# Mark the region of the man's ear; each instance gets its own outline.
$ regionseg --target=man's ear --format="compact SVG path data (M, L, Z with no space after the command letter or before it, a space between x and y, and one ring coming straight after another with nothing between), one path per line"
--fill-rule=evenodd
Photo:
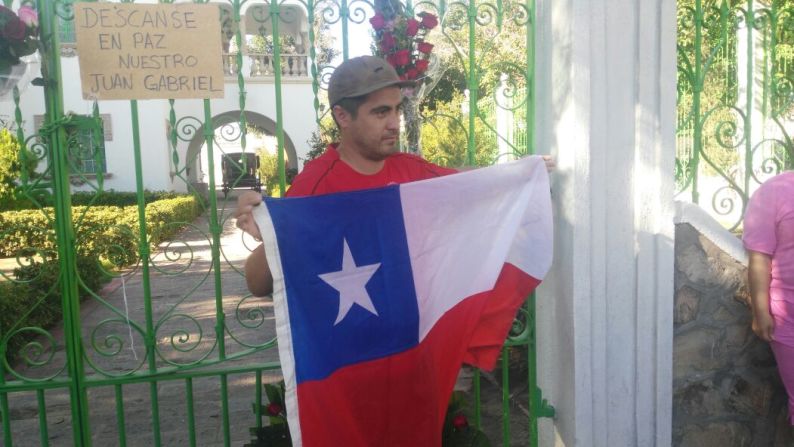
M350 121L352 121L352 117L349 112L342 107L337 105L333 107L332 112L340 128L343 129L349 126Z

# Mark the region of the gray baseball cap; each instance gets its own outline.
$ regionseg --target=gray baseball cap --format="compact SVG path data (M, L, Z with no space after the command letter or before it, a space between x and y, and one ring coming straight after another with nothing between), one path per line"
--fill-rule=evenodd
M329 82L328 90L329 103L332 109L340 101L346 98L362 96L383 88L392 86L405 87L412 87L416 85L414 81L401 80L395 69L384 59L374 56L361 56L346 60L335 69Z

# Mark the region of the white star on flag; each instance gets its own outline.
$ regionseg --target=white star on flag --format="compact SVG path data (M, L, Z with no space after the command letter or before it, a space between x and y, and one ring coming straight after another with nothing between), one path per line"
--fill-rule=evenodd
M342 270L318 275L324 281L339 292L340 296L340 300L338 314L334 326L343 320L353 305L357 304L377 316L379 316L365 287L371 278L380 266L380 263L363 266L356 266L346 239L343 239L343 247Z

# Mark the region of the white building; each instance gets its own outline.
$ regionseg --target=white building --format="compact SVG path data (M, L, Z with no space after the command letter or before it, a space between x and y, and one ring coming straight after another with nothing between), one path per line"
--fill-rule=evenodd
M204 100L175 100L174 109L179 139L175 154L169 143L171 109L167 100L138 100L141 157L146 168L144 187L150 190L186 191L188 183L204 189L208 177L207 156L198 156L206 141L200 124L204 121ZM243 64L238 68L234 51L236 31L231 20L231 5L222 3L222 22L223 59L218 62L223 64L225 76L225 94L223 98L210 100L212 122L217 132L216 143L231 145L234 151L241 151L239 133L226 125L238 122L243 113L248 123L270 135L276 135L276 93L273 56L266 53L253 53L243 44ZM309 48L309 23L303 6L285 4L281 6L280 34L291 38L294 46L281 50L281 86L284 139L287 168L300 168L308 148L307 141L316 128ZM133 154L132 116L130 102L125 100L100 100L99 110L104 123L104 167L91 157L76 161L76 169L81 169L85 178L91 179L95 173L104 170L104 188L120 191L134 191L136 187ZM84 115L92 115L93 102L83 99L74 33L65 21L61 33L61 63L65 112ZM39 75L40 63L36 56L29 56L27 70L18 85L24 90L20 103L25 135L32 135L42 122L45 109L43 89L27 84ZM258 35L268 36L272 32L266 4L250 4L241 11L240 31L243 43ZM0 103L0 117L7 121L14 121L15 112L11 94L5 94ZM238 72L243 74L245 85L244 106L238 89ZM248 135L246 151L255 150L256 139ZM78 176L72 176L76 191L86 187ZM215 164L220 165L220 152L216 149ZM148 0L138 3L156 3L156 0Z

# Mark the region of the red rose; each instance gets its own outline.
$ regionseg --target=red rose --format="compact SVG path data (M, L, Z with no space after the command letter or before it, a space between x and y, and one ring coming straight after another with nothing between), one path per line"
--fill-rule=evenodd
M419 74L420 73L424 73L427 69L429 65L429 61L426 59L421 59L416 61L415 66Z
M16 40L20 40L24 39L26 31L26 25L17 17L15 16L9 20L8 20L2 30L2 34L5 38Z
M425 42L420 42L417 47L417 50L422 53L426 54L430 54L434 46L433 44Z
M394 55L394 60L397 66L404 66L410 63L410 52L405 49L397 51Z
M419 71L415 68L410 68L406 70L405 75L406 79L411 80L413 80L417 79L418 75L420 74Z
M412 18L407 19L406 31L406 35L410 37L412 37L416 35L419 29L420 25L420 23L416 20Z
M372 24L373 29L378 30L382 30L385 26L385 19L382 14L378 13L376 13L370 20L371 26Z
M452 421L452 425L457 429L464 429L462 428L468 427L468 422L466 417L462 414L458 414L458 415L454 417Z
M387 53L391 51L396 44L396 40L392 34L388 32L384 32L381 37L380 48L382 52Z
M267 413L272 416L276 416L280 415L283 410L283 409L280 404L274 403L270 403L266 408Z
M438 20L436 16L430 13L423 13L421 23L423 27L429 30L435 28L438 24Z

